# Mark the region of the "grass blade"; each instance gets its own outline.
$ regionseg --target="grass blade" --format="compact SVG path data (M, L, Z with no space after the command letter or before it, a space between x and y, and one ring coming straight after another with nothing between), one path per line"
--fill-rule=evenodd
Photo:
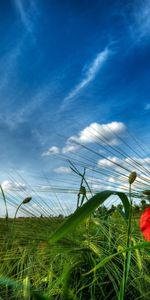
M85 274L85 275L89 275L90 273L94 272L100 268L102 267L116 256L117 256L126 252L131 252L131 250L141 249L150 248L150 243L148 242L142 242L144 243L140 243L135 245L128 248L124 248L124 249L113 254L108 256L99 262L95 267Z
M81 207L77 210L74 213L55 233L50 237L49 242L52 243L56 242L67 234L67 233L78 225L86 218L99 206L109 197L112 195L116 195L120 198L122 202L124 207L126 219L127 217L128 219L129 215L130 204L127 197L124 193L106 190L106 191L101 192L92 197L92 198Z

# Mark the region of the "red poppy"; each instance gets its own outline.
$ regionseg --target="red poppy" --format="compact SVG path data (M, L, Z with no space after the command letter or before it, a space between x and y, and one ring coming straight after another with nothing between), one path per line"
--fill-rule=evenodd
M148 241L150 241L150 207L149 207L145 209L140 218L140 230L142 231L144 238Z

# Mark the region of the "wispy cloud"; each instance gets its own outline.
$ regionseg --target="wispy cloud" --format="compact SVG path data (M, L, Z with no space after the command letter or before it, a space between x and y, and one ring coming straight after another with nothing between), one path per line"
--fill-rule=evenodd
M0 63L0 74L1 72L0 81L0 91L2 91L2 89L8 89L8 85L9 85L11 81L11 85L12 83L12 77L14 78L16 75L15 70L16 72L17 63L22 51L24 43L24 36L15 46L14 48L13 48L1 58Z
M50 95L51 90L47 83L45 86L40 86L38 90L37 89L31 98L30 97L30 102L28 102L21 107L23 108L20 109L11 116L12 118L10 119L10 126L11 124L11 119L12 119L12 126L15 127L20 124L28 120L28 118L30 118L36 110L40 108L43 103Z
M0 121L2 120L3 123L11 130L15 130L17 127L26 122L31 118L36 111L40 109L40 108L46 100L50 97L51 93L51 87L47 84L39 86L39 88L35 89L30 97L30 101L28 101L28 97L24 94L24 100L22 104L22 105L17 108L10 104L8 109L6 109L5 113L0 113ZM6 91L11 78L9 74L5 74L8 76L6 76L7 82L5 79L5 84L3 87ZM14 98L18 100L19 94L18 96L15 89L15 93L13 93L12 98ZM16 69L15 68L15 65L14 63L12 70ZM2 88L0 84L0 91L1 89Z
M73 100L74 97L76 96L87 86L94 80L98 72L108 58L110 53L110 49L106 48L105 49L97 54L95 58L89 66L84 76L81 80L73 89L64 99L61 108L62 110L66 108Z
M14 0L14 2L16 9L19 14L21 21L25 28L27 32L31 34L33 32L33 28L34 20L37 14L37 8L35 2L32 0L27 0L29 1L23 0Z
M131 11L133 19L133 23L129 25L130 32L135 43L140 42L150 37L150 1L148 0L143 1L137 0L138 1L133 1L133 5L130 7L134 7L133 8Z
M24 183L12 181L6 180L4 181L3 181L1 185L2 185L2 186L5 191L9 190L14 191L25 191L27 187L26 186Z
M147 103L144 108L144 110L150 110L150 103Z
M33 0L13 0L13 4L15 11L16 9L17 16L21 22L21 23L25 29L23 33L19 38L16 38L14 34L14 36L9 36L9 32L8 31L9 44L14 46L8 48L9 50L10 51L4 53L6 54L1 58L0 63L0 73L2 74L0 77L0 89L7 88L11 80L11 86L12 84L12 76L14 80L17 76L17 72L16 68L17 68L18 59L24 52L25 46L26 48L27 42L28 34L32 34L32 42L35 41L35 36L33 36L33 34L34 24L36 20L39 13L37 5L37 1Z
M68 167L61 166L54 169L55 174L56 173L61 174L70 174L71 173L71 169Z

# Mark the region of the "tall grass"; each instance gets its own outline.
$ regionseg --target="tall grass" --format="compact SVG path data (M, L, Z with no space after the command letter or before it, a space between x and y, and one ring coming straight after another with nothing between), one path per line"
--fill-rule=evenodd
M90 218L88 237L86 227L87 219L102 200L101 197L105 198L112 193L109 191L95 196L87 202L66 220L59 220L58 218L48 219L43 222L39 223L39 219L16 219L15 226L16 235L11 245L7 246L7 242L10 233L6 230L5 240L1 242L1 258L0 271L1 277L8 280L7 285L1 282L1 291L0 295L5 299L6 295L14 299L26 299L33 292L38 293L47 299L119 299L120 287L121 281L123 274L123 267L126 253L132 252L131 263L125 295L125 299L135 299L139 297L147 300L149 296L148 267L150 248L150 243L143 243L138 232L137 226L133 228L132 236L134 236L135 243L127 249L126 243L127 235L127 224L124 218L116 211L106 219L98 215ZM16 286L9 284L9 279L15 280ZM126 211L125 218L128 218L128 208L126 205ZM3 221L1 228L5 229L5 225ZM51 232L51 239L48 238ZM147 291L147 296L144 295Z
M41 191L41 186L30 188L34 195L29 205L24 205L27 200L19 201L27 198L27 191L22 190L20 198L19 190L14 193L2 193L3 202L13 205L15 209L15 220L8 218L7 223L0 219L1 236L0 243L0 299L73 299L80 300L84 299L99 300L108 299L115 300L150 299L150 243L144 242L139 230L139 221L140 213L135 210L133 199L141 200L143 190L147 191L149 184L149 170L144 167L139 160L131 157L124 165L114 161L110 156L107 161L111 168L97 168L97 159L107 159L107 155L104 155L94 148L90 148L84 145L79 145L81 149L78 154L72 153L66 157L61 157L71 168L72 172L66 180L62 179L63 185L57 184L56 177L54 185L47 181L48 191L56 194L61 193L64 201L68 192L73 192L76 202L75 211L68 216L49 216L55 213L55 208L50 204L50 200L46 202L37 191ZM127 158L126 148L135 154L135 150L129 145L123 144L123 149L115 146L111 147L108 141L103 139L103 144L97 137L97 146L103 148L110 154L118 154L119 158ZM133 173L133 166L137 173L137 179L132 183ZM27 218L17 218L19 211L25 213ZM110 209L109 198L116 207ZM138 154L142 157L143 150L139 147ZM108 182L110 175L115 181ZM56 203L60 205L60 200L56 198ZM141 212L143 204L138 204ZM119 207L117 200L122 201ZM45 180L44 174L40 179Z

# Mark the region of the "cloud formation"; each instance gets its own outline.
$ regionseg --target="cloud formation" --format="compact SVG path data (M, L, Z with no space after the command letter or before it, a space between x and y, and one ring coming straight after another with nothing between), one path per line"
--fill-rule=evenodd
M68 153L72 153L78 150L79 148L79 146L75 144L71 144L73 143L69 144L71 143L68 144L64 147L62 149L62 153L64 154Z
M123 169L123 173L128 176L130 171L136 170L138 174L138 181L140 180L140 176L142 179L143 177L142 182L145 181L146 177L146 171L148 171L150 167L150 157L146 157L140 158L132 156L132 157L121 158L114 156L108 156L104 158L98 160L97 166L101 169L108 170L112 170L116 172L122 172ZM149 178L148 176L148 180L149 182Z
M78 136L73 136L69 138L69 141L72 142L76 142L81 144L85 144L98 142L104 144L107 142L107 144L112 145L117 145L119 142L118 135L123 134L125 133L126 129L126 127L124 123L120 122L113 122L106 124L101 124L94 122L96 123L92 123L81 131Z
M99 142L98 143L103 145L105 144L113 146L117 145L120 143L119 136L125 134L126 130L126 127L124 123L115 121L115 122L108 123L106 124L92 123L81 131L79 133L77 136L72 136L67 139L64 147L60 148L56 146L54 146L50 147L47 151L42 154L42 156L48 156L61 153L61 154L74 153L80 149L82 145Z
M3 186L1 187L5 190L4 191L10 190L9 191L11 190L12 191L25 191L27 187L25 187L27 186L23 183L12 181L6 180L4 181L3 181L1 185Z
M70 174L71 173L71 169L68 167L61 166L54 169L55 174L56 173L61 174Z
M105 48L105 49L97 54L95 58L89 66L84 76L81 80L73 89L64 99L62 104L61 109L65 109L68 105L73 99L76 96L87 86L88 86L90 82L92 82L95 78L98 72L101 68L106 60L108 59L110 52L111 51L107 48Z
M44 156L48 156L56 154L59 154L60 152L60 151L59 147L55 146L53 146L49 148L48 151L45 152L41 155Z

